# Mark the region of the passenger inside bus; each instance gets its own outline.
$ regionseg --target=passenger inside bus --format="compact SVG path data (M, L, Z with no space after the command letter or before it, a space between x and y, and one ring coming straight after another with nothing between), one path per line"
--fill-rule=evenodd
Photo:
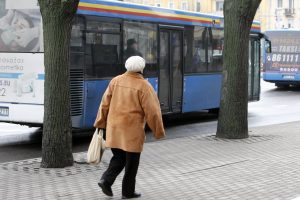
M126 61L129 57L134 56L138 56L143 57L142 53L137 50L138 49L138 45L136 40L132 38L130 39L128 39L127 42L127 48L124 52L124 61Z

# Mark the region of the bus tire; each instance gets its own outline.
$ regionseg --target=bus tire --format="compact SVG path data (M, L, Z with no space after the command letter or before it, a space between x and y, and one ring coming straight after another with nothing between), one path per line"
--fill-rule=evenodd
M219 108L215 108L213 109L209 109L209 113L217 114L218 116L219 112Z
M275 86L279 88L286 89L290 88L289 87L289 84L275 83Z

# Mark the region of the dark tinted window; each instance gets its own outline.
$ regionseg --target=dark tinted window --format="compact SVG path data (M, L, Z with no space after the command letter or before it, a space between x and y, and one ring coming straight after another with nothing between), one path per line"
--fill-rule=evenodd
M194 73L207 72L207 63L206 59L207 43L207 28L203 27L186 27L185 38L185 73Z
M70 68L80 68L82 69L84 65L84 39L83 35L84 27L84 20L81 18L76 18L78 17L74 18L74 21L72 26L70 44Z
M89 20L87 21L87 25L86 29L88 30L95 31L100 31L104 32L102 31L113 32L118 32L116 33L120 32L120 24L116 23L112 23L102 22Z
M87 78L108 78L113 77L120 74L121 63L120 52L120 45L121 41L120 30L120 24L116 23L101 22L96 20L89 19L87 23L87 29L85 33L85 58L86 74Z
M124 22L124 50L123 57L124 64L128 57L136 55L141 56L146 60L146 66L144 72L146 77L153 76L157 76L158 71L157 56L157 25L147 23L133 22Z
M223 56L224 36L224 31L219 29L209 29L208 51L208 65L209 63L208 70L210 72L217 72L222 71L223 61Z

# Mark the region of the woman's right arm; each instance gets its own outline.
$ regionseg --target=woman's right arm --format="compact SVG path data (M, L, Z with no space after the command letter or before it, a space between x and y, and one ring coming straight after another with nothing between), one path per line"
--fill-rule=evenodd
M155 138L158 139L163 138L165 135L165 131L164 129L162 117L161 110L158 98L153 88L149 84L149 90L143 94L142 99L142 105L145 115L146 121L153 133Z

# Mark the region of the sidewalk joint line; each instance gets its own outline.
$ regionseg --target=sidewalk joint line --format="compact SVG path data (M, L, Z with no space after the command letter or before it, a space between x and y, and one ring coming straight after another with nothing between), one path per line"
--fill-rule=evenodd
M243 160L235 162L225 164L217 166L215 166L207 168L197 170L181 173L181 175L182 175L194 173L202 171L204 171L217 168L223 167L225 166L237 164L249 161L248 158L247 160Z

